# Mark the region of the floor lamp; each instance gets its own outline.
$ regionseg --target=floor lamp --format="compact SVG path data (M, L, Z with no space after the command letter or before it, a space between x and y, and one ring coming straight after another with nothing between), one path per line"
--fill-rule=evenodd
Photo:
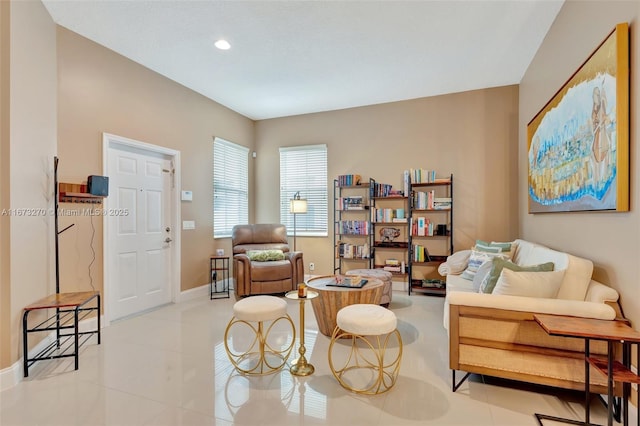
M294 243L293 250L296 251L296 218L297 214L307 213L307 199L300 199L300 190L294 194L293 199L290 200L290 211L293 215L294 223Z

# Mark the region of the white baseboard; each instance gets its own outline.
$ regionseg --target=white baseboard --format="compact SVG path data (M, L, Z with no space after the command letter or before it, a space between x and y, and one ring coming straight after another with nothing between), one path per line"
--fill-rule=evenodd
M23 379L23 374L22 357L11 366L0 371L0 392L11 388L16 385Z
M12 365L0 371L0 391L3 391L16 385L23 380L23 358L21 357ZM55 340L55 332L53 330L47 335L28 352L30 357L34 356L45 348ZM79 331L82 332L93 330L97 327L97 321L95 317L80 321L79 326ZM104 328L104 323L102 315L101 318L101 328Z
M206 298L209 298L209 289L210 283L207 283L197 287L187 290L180 292L175 303L179 303L191 300ZM234 287L234 283L233 278L229 278L229 289L230 293L233 293ZM219 284L217 288L221 288L221 284Z
M209 288L209 283L180 292L175 303L179 303L191 300L204 298L208 296Z

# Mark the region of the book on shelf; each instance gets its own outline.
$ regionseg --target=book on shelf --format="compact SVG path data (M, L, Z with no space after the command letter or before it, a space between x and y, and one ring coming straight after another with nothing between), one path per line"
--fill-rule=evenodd
M403 173L403 182L404 194L409 195L410 174L409 170L405 170Z
M431 183L435 181L436 177L436 173L434 170L430 170L420 168L416 169L411 169L408 171L412 183Z
M397 209L387 208L375 208L372 215L372 221L380 223L388 222L393 222L396 217Z
M370 228L370 224L368 221L360 220L343 220L336 223L337 229L335 233L345 235L369 235L371 230Z
M404 218L393 218L392 221L394 223L407 223L407 219L406 217Z
M360 185L361 183L361 175L357 174L350 174L346 175L339 175L338 178L338 185L341 186L353 186Z
M365 201L363 196L351 196L349 197L340 197L338 200L338 210L365 210Z
M416 244L412 246L412 258L414 262L427 262L431 261L431 259L429 255L428 250L426 246Z
M429 218L421 217L415 217L417 218L412 218L411 235L416 236L433 236L435 229L434 224Z
M418 191L414 192L412 202L413 200L413 205L415 209L422 209L420 210L429 209L433 209L435 196L435 189L430 191Z
M374 197L389 197L392 190L392 185L388 184L378 183L374 183L372 188L371 189L371 196Z
M351 259L368 259L370 256L370 248L368 244L357 245L338 241L336 249L336 255L338 258Z

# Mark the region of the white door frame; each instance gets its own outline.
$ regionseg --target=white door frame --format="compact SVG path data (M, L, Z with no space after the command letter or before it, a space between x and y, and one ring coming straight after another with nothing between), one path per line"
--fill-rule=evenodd
M172 276L170 277L171 301L175 303L180 292L181 260L181 218L180 190L181 186L181 174L180 151L147 143L108 133L103 133L103 174L107 176L109 169L109 148L130 147L147 152L166 155L172 159L174 168L173 177L173 187L171 203L171 222L173 251L171 263ZM108 216L103 214L103 286L102 303L104 310L104 326L108 326L111 320L108 293L109 295L109 258L110 252Z

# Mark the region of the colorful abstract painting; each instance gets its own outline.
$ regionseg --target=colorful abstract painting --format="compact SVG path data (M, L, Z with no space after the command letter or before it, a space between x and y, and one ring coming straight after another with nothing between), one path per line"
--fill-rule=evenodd
M599 210L628 211L628 189L629 81L628 24L619 24L616 28L528 125L528 193L530 213Z

